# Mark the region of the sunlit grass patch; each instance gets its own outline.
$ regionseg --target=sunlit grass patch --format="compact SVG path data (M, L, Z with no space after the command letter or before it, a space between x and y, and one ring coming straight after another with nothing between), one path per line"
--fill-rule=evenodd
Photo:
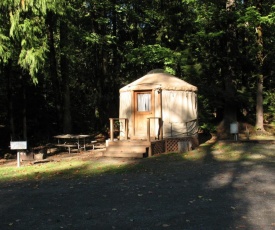
M17 181L42 180L52 179L59 178L73 178L87 176L93 176L107 172L118 173L126 170L127 166L119 164L112 164L105 162L96 162L76 160L72 160L68 161L64 160L64 161L55 162L51 162L40 164L30 165L19 167L14 166L10 166L0 167L0 182Z
M275 147L272 147L261 144L254 143L232 142L223 141L219 141L215 143L206 143L200 146L196 149L192 151L185 153L183 156L184 159L190 161L201 161L206 159L209 160L225 162L225 161L229 162L233 162L245 160L257 161L275 159L275 155L274 153Z
M185 153L172 153L155 155L152 157L136 161L128 162L112 160L104 161L104 159L98 160L94 160L77 158L65 158L58 161L54 161L45 163L29 165L22 165L22 167L16 167L15 162L12 166L8 164L0 167L0 182L29 181L35 181L57 179L61 178L68 179L72 178L89 177L109 173L136 173L150 171L153 166L161 169L164 165L185 163L183 164L187 165L190 163L217 162L225 162L248 161L254 162L257 161L264 161L275 162L275 146L263 144L219 141L215 143L205 143L193 150Z
M250 161L266 161L275 162L275 145L269 145L261 144L253 142L243 142L223 141L219 141L215 143L205 143L201 145L197 148L191 151L181 154L183 160L193 162L212 161L221 162L225 162Z
M246 158L246 159L255 160L263 160L267 158L268 157L262 154L249 154L251 155L247 155Z
M202 148L198 148L200 149L193 150L183 154L183 156L182 154L183 159L190 161L199 161L203 160L206 156L207 152Z
M238 161L242 159L243 157L243 153L239 151L240 152L234 151L236 152L225 152L218 154L213 154L213 158L218 161Z

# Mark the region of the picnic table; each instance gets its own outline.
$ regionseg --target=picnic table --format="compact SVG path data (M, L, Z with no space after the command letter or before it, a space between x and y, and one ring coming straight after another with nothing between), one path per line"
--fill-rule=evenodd
M90 135L85 135L81 134L79 135L67 134L64 134L60 135L53 136L58 140L57 142L59 143L55 144L58 147L63 147L68 148L69 153L71 153L71 148L77 148L79 152L81 149L85 149L83 150L86 151L86 138L90 137Z

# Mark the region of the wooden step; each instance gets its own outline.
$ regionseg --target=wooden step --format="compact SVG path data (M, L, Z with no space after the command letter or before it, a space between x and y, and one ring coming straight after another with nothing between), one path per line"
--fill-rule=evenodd
M104 151L104 156L113 157L119 157L138 158L142 158L148 155L148 149L150 145L150 142L146 141L134 140L136 141L119 141L109 142L105 152Z
M134 140L130 141L115 141L111 142L111 141L108 142L108 146L150 146L150 142L146 141L137 140Z
M143 158L144 157L148 154L146 148L144 147L139 146L135 146L130 148L129 147L125 148L121 148L120 146L114 147L116 146L109 146L103 154L105 156L122 157L131 157L135 158L135 157L139 158Z
M103 156L108 157L112 157L127 158L144 158L145 156L145 154L144 153L130 152L117 152L107 151L103 153Z
M114 145L112 146L113 145L109 146L105 149L108 151L120 151L135 152L146 152L146 150L147 146L126 146Z

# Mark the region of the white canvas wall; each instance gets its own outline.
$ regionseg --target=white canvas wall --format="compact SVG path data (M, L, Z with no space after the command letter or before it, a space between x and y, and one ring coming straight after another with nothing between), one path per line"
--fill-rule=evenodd
M195 92L182 91L178 91L162 90L162 97L163 109L162 107L163 115L163 123L164 137L171 137L176 136L180 137L182 136L186 136L186 133L190 131L188 129L190 125L186 126L186 122L197 119L197 100Z
M122 118L128 118L129 120L129 125L128 129L131 130L133 130L133 126L131 121L132 119L132 96L130 91L126 91L128 92L121 92L120 95L120 100L119 117ZM124 134L125 126L125 122L122 120L120 120L120 135L123 139L125 136L125 132ZM129 133L129 137L131 134L132 133Z

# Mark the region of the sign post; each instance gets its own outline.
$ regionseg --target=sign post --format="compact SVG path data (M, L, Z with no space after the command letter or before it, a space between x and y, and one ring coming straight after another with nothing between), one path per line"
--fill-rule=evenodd
M20 167L20 152L18 150L26 150L27 148L27 141L11 141L10 144L10 149L13 150L17 150L17 163L17 167Z

